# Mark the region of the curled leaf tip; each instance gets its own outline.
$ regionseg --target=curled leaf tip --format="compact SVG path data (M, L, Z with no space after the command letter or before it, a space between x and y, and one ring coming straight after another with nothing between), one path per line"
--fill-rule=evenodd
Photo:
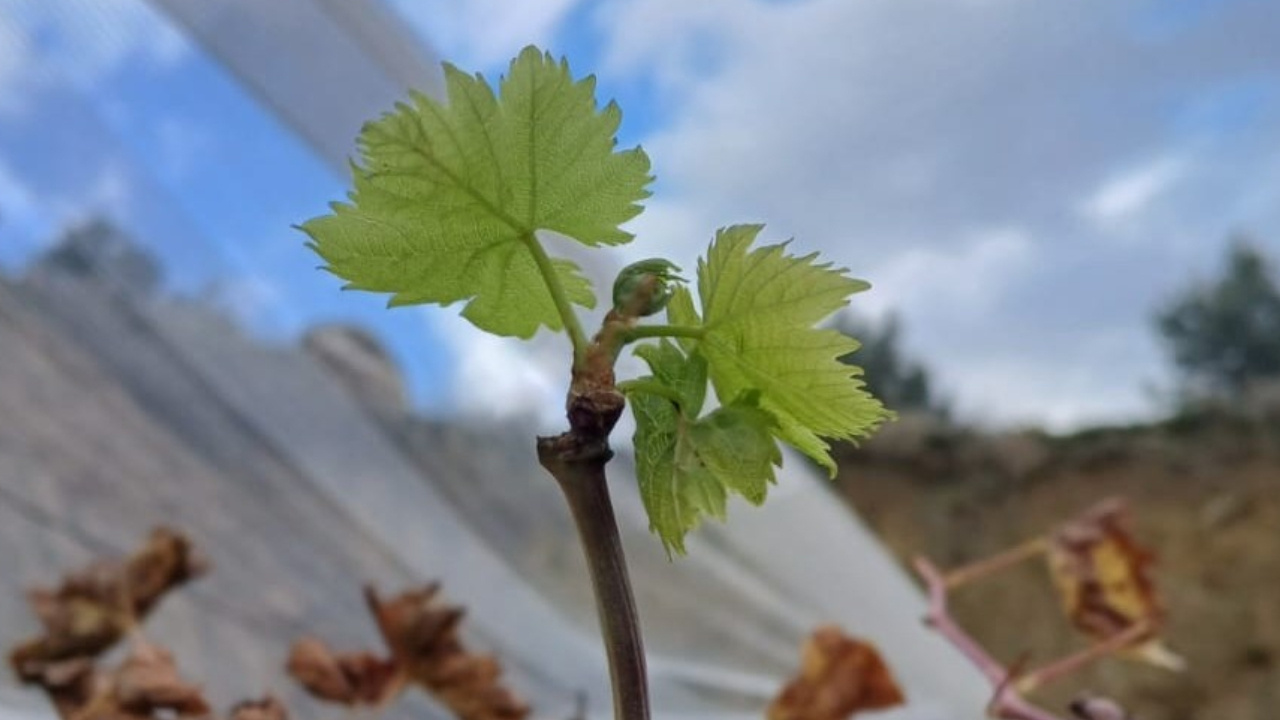
M622 269L614 283L613 292L614 312L627 317L641 317L653 315L665 309L679 284L688 281L676 274L682 269L670 261L660 258L650 258L633 263Z

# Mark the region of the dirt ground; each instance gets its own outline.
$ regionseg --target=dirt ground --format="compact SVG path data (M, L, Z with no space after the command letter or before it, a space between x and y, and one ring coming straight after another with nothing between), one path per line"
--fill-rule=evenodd
M1043 690L1035 699L1050 709L1060 710L1082 689L1103 693L1121 700L1142 720L1273 720L1280 717L1280 421L1198 415L1151 426L1093 430L1064 438L1031 433L988 436L947 428L922 418L905 418L870 445L843 452L841 482L849 499L903 560L922 552L946 567L959 565L991 554L1042 533L1103 498L1120 495L1130 500L1138 538L1157 553L1156 580L1168 610L1166 643L1188 659L1189 671L1179 674L1116 659L1106 659L1085 673ZM1042 561L1035 561L956 592L953 600L956 617L1006 663L1029 653L1032 666L1085 646L1066 622Z

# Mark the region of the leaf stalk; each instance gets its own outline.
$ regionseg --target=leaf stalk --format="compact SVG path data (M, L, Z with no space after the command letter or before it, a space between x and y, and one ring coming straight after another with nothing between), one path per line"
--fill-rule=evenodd
M588 343L577 314L574 310L562 283L549 256L536 237L531 231L522 238L531 253L549 291L573 347L574 369L579 370L585 361Z
M628 343L643 339L656 338L683 338L700 339L705 336L705 328L697 326L671 325L637 325L627 329L624 334L624 342Z
M619 382L616 387L626 395L638 392L648 393L665 398L678 406L682 406L685 402L684 398L677 392L665 384L649 379L641 378Z

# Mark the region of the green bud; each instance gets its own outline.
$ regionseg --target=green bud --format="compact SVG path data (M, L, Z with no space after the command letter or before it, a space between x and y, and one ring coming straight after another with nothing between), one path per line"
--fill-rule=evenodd
M613 292L614 311L622 315L635 317L652 315L664 309L668 303L675 289L674 283L687 281L674 273L681 271L679 267L667 260L660 258L652 258L636 262L622 269L614 283Z

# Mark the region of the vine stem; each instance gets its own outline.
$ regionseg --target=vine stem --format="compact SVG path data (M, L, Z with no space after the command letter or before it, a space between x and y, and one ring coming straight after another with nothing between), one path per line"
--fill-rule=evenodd
M564 443L558 438L541 438L538 445L540 461L556 479L569 506L578 531L589 569L609 668L616 720L648 720L650 713L647 683L647 672L642 637L619 533L607 485L605 465L612 453L606 449L597 453L588 452L578 457L563 452Z
M573 343L574 361L566 408L569 430L557 436L537 438L537 451L540 464L556 479L571 511L588 565L610 674L615 720L650 720L647 672L641 632L620 536L609 493L605 466L613 455L608 438L625 407L625 397L617 386L614 365L619 350L638 317L630 308L610 310L596 336L588 343L552 262L534 236L526 239ZM643 284L632 300L637 308L647 307L657 286L651 282Z
M1150 634L1152 628L1145 622L1137 623L1101 642L1028 673L1021 672L1020 663L1008 668L992 657L949 613L948 592L951 587L991 573L1037 554L1037 541L1033 541L983 563L976 563L957 572L945 574L924 557L916 557L913 564L917 573L925 582L928 594L928 611L924 621L945 638L979 670L993 687L993 694L987 709L989 716L1006 720L1061 720L1058 716L1032 704L1023 695L1035 689L1072 673L1089 664L1129 647ZM1073 704L1073 711L1080 717L1096 717L1084 714Z
M1044 554L1048 549L1048 542L1043 538L1036 538L993 556L947 572L944 576L944 585L949 591L963 585L999 572L1017 564Z
M994 688L994 693L988 708L989 715L1007 720L1061 720L1057 716L1030 704L1019 694L1016 687L1010 682L1014 680L1009 670L998 662L951 617L947 601L947 582L945 576L931 563L922 556L914 559L915 570L924 580L928 589L929 607L925 622L948 640L984 675Z
M611 342L622 319L610 318L588 348L582 367L574 372L567 401L567 413L570 429L558 436L537 438L538 460L558 482L574 518L590 573L611 679L615 720L648 720L650 715L646 664L640 627L617 523L609 494L605 466L613 455L607 439L625 407L625 397L616 386L612 362L614 354Z

